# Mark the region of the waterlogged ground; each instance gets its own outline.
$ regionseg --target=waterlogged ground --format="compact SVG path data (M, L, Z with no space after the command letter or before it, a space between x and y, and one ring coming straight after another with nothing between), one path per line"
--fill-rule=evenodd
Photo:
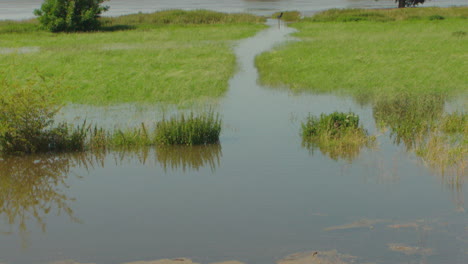
M252 38L241 41L235 49L241 68L230 82L230 89L225 98L211 106L222 114L224 125L220 146L135 149L107 152L3 158L0 163L0 264L45 263L64 264L103 263L162 264L185 263L263 264L364 263L468 263L468 224L466 210L466 173L441 173L436 169L431 169L403 144L396 144L390 132L376 129L372 106L358 104L352 99L330 95L292 94L286 89L274 89L259 86L253 60L256 55L284 41L295 41L287 37L293 30L282 25L279 29L276 21L269 21L272 27ZM350 153L337 153L303 146L300 135L300 123L307 115L351 110L358 114L365 128L377 138L377 145L370 149L364 147ZM125 105L120 107L98 108L73 105L64 109L60 118L77 122L97 122L107 125L135 125L153 120L173 111L170 107ZM454 103L445 103L442 107L448 111L464 108L463 101Z

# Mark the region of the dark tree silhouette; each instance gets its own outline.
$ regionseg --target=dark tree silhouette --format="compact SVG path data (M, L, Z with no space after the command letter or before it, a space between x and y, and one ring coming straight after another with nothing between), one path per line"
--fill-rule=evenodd
M421 4L425 2L425 0L396 0L394 1L398 3L398 7L400 8L416 6L416 5Z

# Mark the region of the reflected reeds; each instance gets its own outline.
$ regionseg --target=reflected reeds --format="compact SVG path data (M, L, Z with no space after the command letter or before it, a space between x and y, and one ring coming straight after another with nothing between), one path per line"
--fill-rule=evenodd
M46 227L45 217L53 210L57 212L58 215L63 214L67 215L72 221L79 221L74 215L74 213L69 203L74 200L69 197L65 191L68 187L66 180L72 168L80 164L85 164L88 162L83 157L72 155L42 155L38 156L6 157L0 158L0 216L5 218L6 223L12 228L17 225L18 230L23 237L27 234L27 222L32 220L38 223L45 233Z
M78 171L91 173L95 168L102 168L109 165L108 162L114 161L115 166L124 166L130 163L135 163L146 165L152 161L166 172L180 169L184 172L201 169L208 166L212 172L219 166L222 155L221 147L218 143L213 145L193 146L170 146L154 148L145 147L133 148L126 148L110 151L102 150L74 153L10 156L0 157L0 216L4 221L9 230L2 230L2 234L8 235L18 232L22 238L23 246L27 245L28 224L37 223L45 233L47 216L53 212L59 216L64 215L74 222L79 222L71 205L75 198L69 197L67 180L70 175L76 175Z
M388 128L391 136L395 144L404 144L409 151L414 148L417 142L425 138L436 120L440 119L444 111L445 99L444 95L434 94L422 95L401 94L380 98L375 101L373 108L373 114L377 124L381 128Z
M213 172L218 165L219 167L222 154L221 144L212 144L214 145L190 146L160 147L156 148L156 156L157 160L166 173L168 169L173 170L181 168L184 172L187 170L197 170L208 165Z
M331 159L336 160L342 159L351 162L358 157L364 147L370 148L374 146L375 140L375 136L369 136L367 131L360 125L359 116L351 112L347 113L335 112L327 115L322 113L319 117L309 115L305 122L302 125L302 146L307 149L313 155L315 149L319 149L323 155L329 156Z

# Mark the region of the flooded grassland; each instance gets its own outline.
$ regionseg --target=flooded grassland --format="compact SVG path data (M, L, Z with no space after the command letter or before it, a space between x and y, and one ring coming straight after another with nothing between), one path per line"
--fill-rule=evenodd
M65 154L47 154L24 156L5 156L0 161L0 263L139 263L143 264L190 263L275 263L284 264L319 263L466 263L468 256L468 230L466 212L466 108L464 65L461 60L466 54L466 37L452 33L462 31L460 18L448 18L440 21L426 20L395 22L324 22L302 21L290 27L275 20L267 21L269 28L233 44L238 70L226 85L226 91L211 108L220 114L223 127L219 144L198 146L164 146L111 149ZM370 136L375 137L375 145L339 150L324 145L304 145L300 125L310 116L351 111L359 117L359 126ZM103 124L107 127L138 126L142 123L161 119L170 112L198 111L148 104L127 104L104 106L98 105L67 105L56 118L79 124L84 121ZM161 33L170 42L171 30L187 32L184 27L163 27L145 37L156 38ZM368 54L352 45L356 38L361 41L358 46L368 41ZM255 25L237 37L248 37L260 28ZM14 60L30 53L0 54ZM67 35L63 38L99 37L100 32L86 36ZM202 29L215 32L225 29L216 25ZM192 70L183 68L176 74L181 77ZM416 48L403 41L409 36ZM419 48L423 42L432 48L426 50ZM196 70L211 70L198 65ZM445 37L443 46L438 40ZM403 44L397 46L391 39ZM150 57L157 62L159 57Z

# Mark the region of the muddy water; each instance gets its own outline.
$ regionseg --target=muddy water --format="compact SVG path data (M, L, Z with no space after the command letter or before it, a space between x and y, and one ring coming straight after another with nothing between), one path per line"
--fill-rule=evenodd
M253 63L256 55L284 41L295 41L288 36L293 30L282 25L279 29L275 21L269 21L271 27L254 37L241 41L235 48L241 70L231 79L229 93L216 107L223 117L224 127L220 145L207 147L131 150L85 154L3 159L0 163L0 263L16 264L37 263L122 263L186 257L198 263L210 263L231 260L259 264L276 263L311 263L317 257L327 256L336 251L342 263L466 263L468 259L468 236L464 176L434 174L402 145L396 145L388 133L380 133L375 127L372 107L357 105L353 99L328 95L290 94L287 90L262 87L257 82L257 72ZM309 114L336 111L356 111L367 129L378 136L378 148L362 150L351 158L331 157L325 152L303 148L299 134L300 122ZM79 122L83 119L135 124L161 114L160 107L127 106L119 108L81 108L72 105L61 117ZM309 251L318 253L289 255Z
M276 11L283 10L299 10L306 15L322 10L333 8L394 8L396 5L394 0L381 0L377 1L373 0L136 0L132 1L122 0L112 0L105 3L111 8L105 15L112 16L141 12L150 12L167 9L207 9L225 12L249 12L261 15L269 15ZM33 17L32 13L34 9L39 8L43 0L0 0L0 20L5 19L24 19ZM423 6L442 6L467 5L466 0L439 0L435 1L429 1Z

